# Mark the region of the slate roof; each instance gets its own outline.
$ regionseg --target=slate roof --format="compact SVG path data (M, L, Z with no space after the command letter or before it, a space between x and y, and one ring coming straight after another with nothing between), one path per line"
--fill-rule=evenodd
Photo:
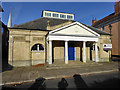
M41 30L48 31L50 30L46 30L47 25L48 25L47 21L49 20L50 22L50 26L53 26L61 24L69 21L75 22L77 21L63 19L47 18L43 17L32 21L29 21L29 22L18 25L17 25L11 28L20 29L24 29L28 30L26 29L37 30ZM91 26L88 26L82 23L80 23L86 26L91 29L97 33L101 35L110 35L110 34L103 31L99 30L98 29Z
M69 21L76 22L72 20L61 19L49 18L47 18L43 17L32 21L29 21L29 22L18 25L17 25L12 28L21 28L34 29L41 29L46 30L47 25L48 25L47 21L49 20L50 22L50 26L53 26L58 25Z
M110 22L120 20L120 13L117 14L113 13L101 19L93 24L92 26L96 27L103 26L109 23Z
M91 29L97 33L101 35L110 35L110 34L100 30L96 28L91 26L86 26Z
M86 24L80 23L91 29L97 33L101 35L110 35L110 34L100 30L92 26L84 25Z

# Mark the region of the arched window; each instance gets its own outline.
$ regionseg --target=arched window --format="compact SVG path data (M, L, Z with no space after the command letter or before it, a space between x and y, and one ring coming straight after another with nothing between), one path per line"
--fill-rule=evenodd
M34 44L36 45L32 46L31 51L44 51L44 48L42 44Z

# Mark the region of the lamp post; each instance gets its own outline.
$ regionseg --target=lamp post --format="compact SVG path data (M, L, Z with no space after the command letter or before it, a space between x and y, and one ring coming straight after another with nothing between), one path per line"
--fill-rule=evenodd
M110 36L110 41L112 45L111 33L112 27L112 26L113 25L109 24ZM112 58L112 48L111 50L111 60Z

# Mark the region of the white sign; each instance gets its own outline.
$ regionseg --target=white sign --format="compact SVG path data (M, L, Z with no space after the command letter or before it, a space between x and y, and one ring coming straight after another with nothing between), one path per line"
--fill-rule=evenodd
M103 44L103 49L106 50L112 50L112 44Z
M39 54L41 53L37 53L35 54Z

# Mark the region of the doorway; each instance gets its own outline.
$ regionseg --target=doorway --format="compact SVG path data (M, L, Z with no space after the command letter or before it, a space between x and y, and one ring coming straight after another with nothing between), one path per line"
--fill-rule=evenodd
M74 42L68 42L68 60L75 60L75 51Z

